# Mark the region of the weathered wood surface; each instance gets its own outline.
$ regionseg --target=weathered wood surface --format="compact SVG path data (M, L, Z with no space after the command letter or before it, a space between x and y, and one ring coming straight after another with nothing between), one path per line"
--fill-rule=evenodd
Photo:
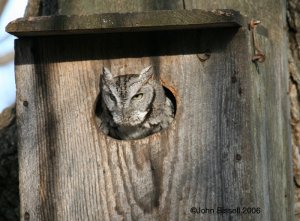
M111 13L87 15L70 15L46 16L23 18L18 19L8 24L6 31L17 36L32 36L47 35L78 34L97 33L118 32L141 31L168 30L181 29L227 27L239 27L245 25L245 22L242 17L238 12L231 10L216 10L212 11L194 10L165 10L161 11L138 12L126 13Z
M28 39L18 40L16 45L17 99L17 109L20 143L20 162L21 218L29 217L33 220L199 220L293 220L290 155L289 114L287 93L287 65L284 2L280 1L276 4L271 0L265 0L253 3L243 0L206 1L202 0L148 1L69 1L59 0L40 9L43 15L59 14L64 15L143 11L162 9L190 9L199 8L207 10L218 8L232 8L246 15L260 20L269 30L269 39L259 37L260 46L268 56L266 62L257 66L251 62L252 46L246 29L233 29L157 32L152 33L110 34L76 37ZM153 64L168 86L174 89L178 106L176 119L168 130L138 141L117 141L106 137L96 129L93 119L93 110L98 93L99 73L103 65L110 67L114 73L134 73L147 64ZM241 207L260 207L263 213L248 215L229 215L193 214L189 211L192 206L211 209L220 206L228 208ZM200 61L205 50L210 50L211 56L206 62Z
M254 191L265 187L264 179L254 179L254 177L265 177L263 165L251 159L262 156L256 148L256 138L260 134L254 134L252 124L253 102L249 103L252 87L249 61L251 61L248 30L228 29L219 30L156 32L78 37L27 39L17 41L16 66L18 90L17 99L18 125L20 129L20 157L21 171L20 182L23 218L26 211L30 216L30 220L100 220L152 220L268 220L269 208L265 203L265 196ZM175 93L177 100L177 111L176 118L168 130L137 141L120 141L107 137L97 130L94 119L95 102L99 93L99 77L103 65L110 67L113 73L134 73L149 64L153 65L165 83ZM241 216L229 215L194 214L189 211L193 207L212 208L261 207L262 213ZM199 58L209 50L210 58L203 63Z
M260 40L260 45L267 57L266 63L260 64L260 75L253 64L251 74L255 78L248 83L256 87L249 99L253 105L251 115L254 123L251 127L256 137L255 151L257 154L254 161L261 164L263 174L254 179L264 179L264 188L255 190L260 197L265 197L265 205L269 208L270 214L269 220L294 220L293 191L293 185L291 165L290 109L289 109L288 86L288 81L289 77L288 70L287 36L286 11L286 1L282 0L276 1L276 3L272 0L255 1L243 0L214 0L210 1L202 0L184 0L186 9L199 8L206 10L210 10L214 8L227 8L237 10L243 15L260 20L264 26L268 29L269 35L268 41L262 38Z

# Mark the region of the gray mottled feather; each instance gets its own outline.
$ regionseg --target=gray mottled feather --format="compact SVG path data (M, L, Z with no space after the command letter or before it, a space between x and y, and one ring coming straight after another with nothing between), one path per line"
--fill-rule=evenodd
M97 113L97 124L104 133L115 138L124 140L139 139L160 131L161 130L167 128L174 118L174 106L171 100L166 96L161 83L154 79L151 66L150 66L143 69L139 75L128 75L118 76L113 78L111 73L107 68L103 68L103 73L101 83L101 92L100 113Z

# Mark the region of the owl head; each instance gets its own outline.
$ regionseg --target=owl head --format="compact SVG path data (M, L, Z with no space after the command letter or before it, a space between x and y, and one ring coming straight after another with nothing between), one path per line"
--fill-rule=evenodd
M148 66L141 71L140 74L125 75L113 77L109 69L104 67L102 76L101 85L101 92L102 102L105 106L111 117L113 122L118 126L125 127L136 126L143 123L151 112L154 99L155 99L155 87L152 85L156 83L153 78L153 74L152 67Z

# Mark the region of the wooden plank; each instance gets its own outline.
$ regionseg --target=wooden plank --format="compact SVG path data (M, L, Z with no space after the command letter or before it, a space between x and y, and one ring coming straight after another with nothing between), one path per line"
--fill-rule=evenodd
M249 16L260 20L270 31L269 39L259 37L259 42L267 57L265 63L256 65L251 62L252 46L245 28L235 32L227 30L204 30L197 35L189 33L184 37L171 32L167 35L155 33L138 33L118 36L109 34L90 36L17 40L16 50L17 94L18 119L20 142L20 168L21 218L28 217L33 220L100 220L137 220L293 220L293 199L290 150L289 115L287 92L287 64L285 23L284 1L263 0L250 4L248 0L222 0L145 1L77 0L69 1L57 0L48 10L45 4L41 10L44 15L61 14L87 14L105 12L120 12L180 8L201 8L207 10L215 8L234 8ZM138 141L117 141L104 136L94 127L92 109L99 92L98 84L99 74L103 65L111 67L115 73L134 72L148 63L154 64L166 83L177 91L178 107L176 119L168 130ZM261 214L233 215L190 214L190 206L210 208L221 206L231 208L237 206L260 207ZM211 49L211 57L205 62L199 61L206 49Z
M273 0L256 1L254 5L250 0L213 0L209 1L203 0L184 0L187 9L198 8L209 10L213 8L230 8L238 10L244 15L261 21L262 25L268 28L268 39L258 35L258 39L260 47L266 55L266 62L257 65L253 64L250 74L253 78L248 82L253 86L252 94L249 98L248 102L254 105L250 114L252 117L252 135L256 142L254 146L256 154L253 160L258 163L253 169L257 171L257 177L254 179L259 179L262 183L252 189L268 209L264 210L265 216L262 220L294 220L294 203L292 170L290 126L290 115L288 91L289 74L288 73L288 53L287 55L288 43L286 28L286 0L278 0L275 5Z
M194 214L190 212L191 207L216 209L220 207L233 208L253 205L265 209L264 205L257 201L256 192L251 189L259 180L252 178L256 176L253 147L255 144L249 128L251 106L247 101L251 94L250 75L251 55L247 43L249 39L248 31L231 28L227 29L129 33L80 36L49 37L29 39L19 39L16 44L17 108L20 143L20 186L22 214L29 214L31 221L58 220L105 220L221 220L259 220L263 220L263 214L252 214L245 216L226 214L222 216L215 214ZM167 86L171 88L177 100L177 112L175 120L167 130L136 141L119 141L106 136L96 128L94 111L99 91L99 81L101 70L104 65L110 68L113 74L135 73L143 67L152 64ZM209 51L211 57L205 61L198 58Z
M165 30L186 29L205 28L209 27L213 28L218 27L239 27L245 24L244 20L238 12L231 10L223 10L205 11L197 9L192 10L167 10L143 12L121 13L113 13L86 15L71 15L45 16L24 18L18 19L8 24L6 31L16 36L23 37L21 36L61 35L97 33L117 32L148 31Z
M99 13L130 12L146 11L161 10L169 10L184 9L184 0L166 0L162 1L158 0L145 0L139 1L125 0L114 2L110 0L87 0L83 1L77 0L68 1L64 0L57 0L54 2L49 0L44 4L40 4L39 0L29 0L29 9L27 8L28 13L26 13L26 17L32 16L51 15L82 15Z

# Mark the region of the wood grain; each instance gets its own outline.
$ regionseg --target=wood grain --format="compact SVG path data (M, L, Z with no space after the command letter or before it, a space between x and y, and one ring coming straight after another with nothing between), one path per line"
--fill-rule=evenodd
M286 37L283 29L285 18L283 0L276 4L269 0L251 3L245 0L199 1L190 0L178 1L75 1L56 1L61 9L43 7L43 14L76 15L110 12L126 12L165 9L199 8L209 10L216 8L232 8L262 21L269 32L269 37L259 36L259 42L268 59L262 64L251 63L253 48L247 28L229 28L157 32L106 34L99 35L22 38L16 42L17 110L19 133L21 212L22 221L27 216L32 220L222 220L293 220L293 215L290 155L289 111L287 93L287 74ZM174 93L177 99L177 111L176 118L168 130L137 141L118 141L105 136L95 127L94 110L99 91L99 75L103 65L111 68L112 72L121 74L134 73L150 63L165 83ZM192 214L189 209L194 206L207 209L246 207L259 207L262 213L245 215L227 214L222 216L214 214ZM209 60L203 61L204 54L209 54Z
M232 10L222 10L209 11L197 10L166 10L143 12L119 13L110 13L87 15L74 15L42 16L25 18L21 18L14 21L10 22L6 28L6 31L19 37L25 36L58 35L85 34L96 33L119 32L153 31L158 30L194 29L199 28L234 27L239 27L245 25L245 22L241 15L237 12Z
M270 208L264 212L269 215L262 220L294 220L293 189L293 185L291 161L290 112L288 90L288 54L286 14L286 2L281 0L276 2L268 0L253 2L246 0L222 0L218 1L192 0L184 0L186 9L200 8L206 10L211 10L215 8L225 8L237 10L243 15L260 20L262 25L267 27L269 34L267 39L263 37L259 38L259 42L266 56L267 60L262 64L252 66L251 71L252 80L247 83L253 84L253 90L248 100L253 106L250 114L252 117L252 136L256 137L255 154L255 158L256 164L261 164L260 175L256 178L264 181L263 188L257 188L257 198L264 198L265 207Z
M164 32L109 34L96 36L50 37L17 40L17 50L16 66L18 90L17 95L17 106L20 143L20 161L21 167L20 184L22 214L28 211L31 220L204 220L220 220L220 215L193 214L189 211L191 207L216 209L220 207L233 208L245 206L262 208L263 213L243 216L242 220L263 220L269 216L269 209L265 202L270 196L257 193L254 189L264 188L266 180L264 164L252 159L263 157L257 148L257 137L262 136L253 131L258 125L253 126L254 102L249 103L253 92L251 69L251 48L247 46L250 38L247 30L232 28L213 30L168 31ZM94 116L95 105L99 94L99 78L103 64L118 74L134 73L149 64L153 65L167 87L173 91L177 101L177 111L176 118L169 129L137 141L120 141L107 137L96 128ZM232 215L224 215L221 220L241 220L240 216ZM204 62L199 59L199 55L210 52L210 58Z

